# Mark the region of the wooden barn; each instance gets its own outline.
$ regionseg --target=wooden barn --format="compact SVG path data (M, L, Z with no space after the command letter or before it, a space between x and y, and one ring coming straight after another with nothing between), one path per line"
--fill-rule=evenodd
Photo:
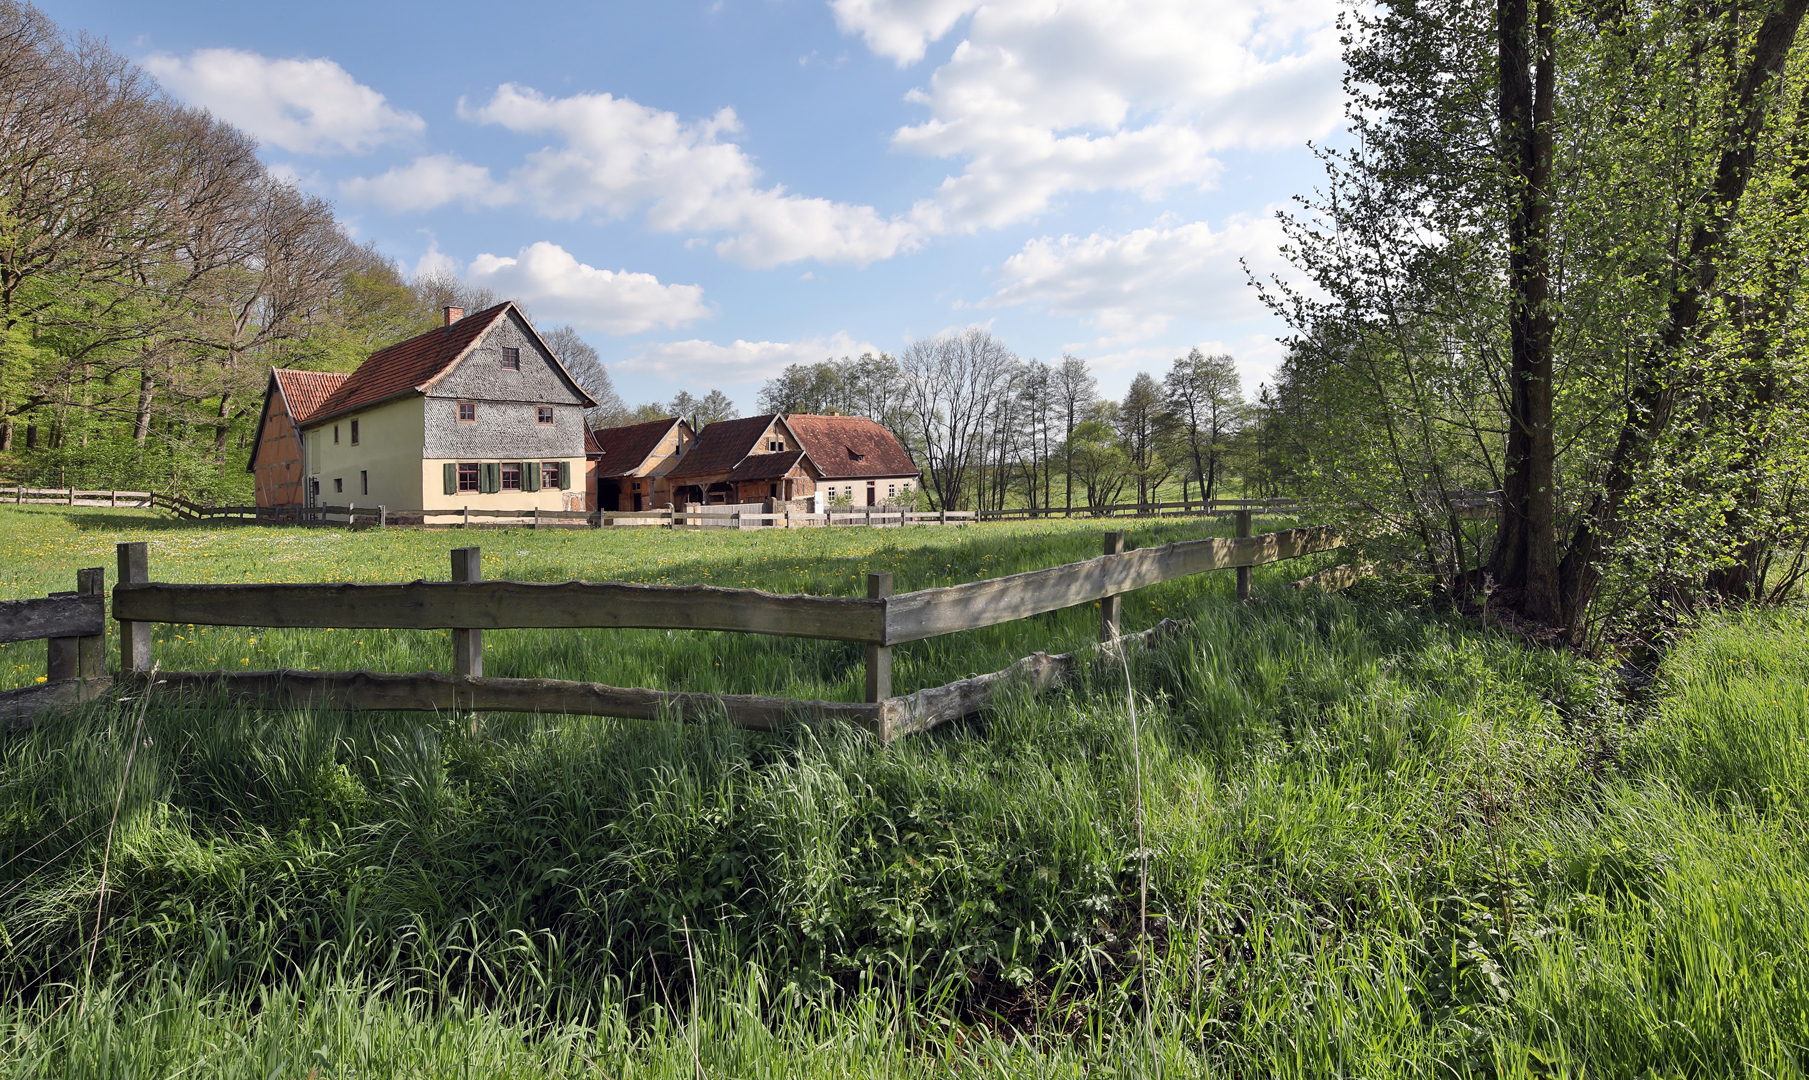
M674 416L632 425L594 430L587 433L588 509L636 512L669 505L672 501L667 476L693 446L697 438L688 422Z

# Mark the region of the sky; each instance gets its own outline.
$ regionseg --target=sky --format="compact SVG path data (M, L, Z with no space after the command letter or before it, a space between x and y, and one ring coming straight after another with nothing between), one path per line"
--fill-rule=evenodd
M522 302L542 328L571 323L596 347L630 405L719 388L750 412L761 384L789 363L902 349L912 341L980 324L1025 358L1086 357L1108 395L1119 396L1139 369L1158 375L1193 346L1234 355L1248 394L1275 370L1284 328L1262 306L1245 273L1284 272L1274 214L1321 176L1308 142L1335 137L1343 119L1335 0L678 0L639 2L396 3L311 0L306 4L37 0L65 29L99 36L153 74L171 95L231 121L258 138L267 165L334 203L342 222L411 272L444 268Z

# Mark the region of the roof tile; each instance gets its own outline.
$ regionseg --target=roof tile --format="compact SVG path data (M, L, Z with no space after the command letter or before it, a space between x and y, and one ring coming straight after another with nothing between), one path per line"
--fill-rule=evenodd
M867 417L796 414L786 417L785 423L827 479L882 477L914 477L922 472L892 433L882 425Z
M292 422L298 425L305 423L318 412L334 391L344 384L350 376L344 373L308 371L276 368L271 371L278 383Z
M754 449L760 438L776 418L775 413L716 422L703 427L694 446L668 477L697 476L729 472Z
M378 351L365 360L313 415L316 419L339 414L370 405L425 387L445 371L513 305L506 301L488 309Z
M625 476L642 464L671 430L680 420L675 416L626 426L598 429L587 432L586 443L586 455L602 455L598 473L600 477Z

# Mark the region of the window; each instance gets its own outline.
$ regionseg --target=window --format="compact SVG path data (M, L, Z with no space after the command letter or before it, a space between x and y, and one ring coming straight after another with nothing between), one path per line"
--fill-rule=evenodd
M350 420L350 443L353 445L358 445L360 441L360 422L356 419Z
M520 352L518 347L504 347L501 351L502 355L501 364L502 368L510 370L520 370Z
M769 440L767 446L768 450L774 452L781 452L786 449L785 444L783 439L777 439L775 440Z
M474 422L476 418L476 407L475 403L469 402L459 402L457 405L457 419L461 422Z
M501 489L506 490L523 490L523 467L521 463L504 463L501 469Z
M554 423L554 408L551 406L537 406L536 412L537 416L537 422L542 425L550 425Z
M457 487L459 492L478 492L480 488L480 466L476 463L460 463L458 467L457 480Z
M333 442L336 446L340 441L340 430L338 425L333 425Z
M334 487L335 493L343 493L343 478L334 478Z
M890 499L896 495L896 485L890 483L887 487L887 497Z
M563 486L560 481L560 462L544 462L540 464L542 488L557 489ZM641 484L637 481L633 485L633 489L639 492Z
M368 470L361 470L360 476L361 490L361 495L369 495Z

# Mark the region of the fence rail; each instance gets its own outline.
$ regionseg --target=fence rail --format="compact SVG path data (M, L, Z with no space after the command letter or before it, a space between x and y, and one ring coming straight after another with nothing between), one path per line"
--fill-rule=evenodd
M40 685L0 694L0 724L31 716L50 706L92 698L105 690L105 600L104 569L93 568L77 571L77 590L45 597L0 601L0 644L40 639L47 640L45 681Z

